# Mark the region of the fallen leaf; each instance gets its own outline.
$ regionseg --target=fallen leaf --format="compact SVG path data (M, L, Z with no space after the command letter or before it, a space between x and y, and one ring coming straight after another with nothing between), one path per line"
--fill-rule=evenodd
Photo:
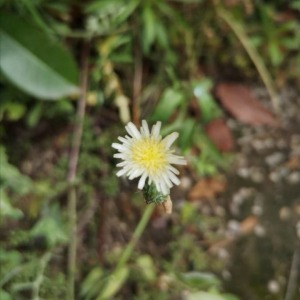
M228 83L220 83L216 88L216 94L224 108L238 120L246 124L255 125L267 125L275 127L279 126L278 122L271 112L263 106L260 103L250 90L250 89L240 84Z
M216 178L205 178L198 181L193 187L190 192L188 196L189 199L193 201L204 199L211 199L215 197L218 194L224 191L226 186L226 182L223 177L220 177Z
M258 223L258 221L257 217L253 216L250 216L246 218L240 223L240 233L241 235L245 235L253 232L253 231L255 227Z
M205 128L205 132L220 151L224 151L224 152L233 150L234 146L234 141L232 136L231 131L223 119L215 119L208 123Z

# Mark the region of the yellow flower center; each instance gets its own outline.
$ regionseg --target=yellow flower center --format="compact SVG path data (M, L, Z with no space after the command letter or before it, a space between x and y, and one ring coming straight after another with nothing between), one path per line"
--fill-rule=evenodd
M167 153L166 149L164 145L161 141L157 141L150 137L146 138L142 138L138 140L132 145L131 152L131 159L137 164L146 169L150 174L154 174L159 171L163 169L167 162Z

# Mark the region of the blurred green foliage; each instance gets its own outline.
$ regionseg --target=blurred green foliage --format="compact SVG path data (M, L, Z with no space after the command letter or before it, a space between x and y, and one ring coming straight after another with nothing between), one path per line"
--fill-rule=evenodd
M22 1L1 0L0 33L0 120L0 156L1 234L0 259L1 266L0 299L64 299L66 295L65 256L64 250L68 242L65 198L69 187L65 179L68 159L70 124L74 117L74 100L78 97L80 54L82 41L91 42L89 78L89 90L86 101L87 111L83 134L76 185L80 201L78 205L80 236L77 285L78 299L95 299L100 292L119 256L128 237L118 225L132 231L136 223L135 212L142 209L133 199L130 209L121 200L120 184L114 174L111 144L123 129L115 124L117 120L128 121L133 107L131 99L134 94L135 70L138 63L142 64L142 85L137 96L141 109L141 117L151 121L162 120L165 124L163 135L175 130L180 133L179 146L186 156L197 175L212 175L228 165L229 157L220 152L205 133L204 127L211 121L222 116L223 112L214 96L213 89L218 80L242 78L256 80L256 71L242 44L218 14L220 8L228 12L232 18L242 26L248 41L262 57L265 67L278 85L298 80L300 65L300 41L299 0L262 3L253 1L226 1L187 0L168 1L158 0L48 1L44 0ZM219 274L223 263L212 256L196 242L205 234L209 243L219 238L215 229L222 225L220 220L209 216L199 216L199 210L189 203L183 203L179 210L176 222L168 232L169 242L158 243L164 254L156 253L141 248L135 251L135 258L119 271L117 279L107 289L107 296L116 299L167 299L187 295L185 299L218 300L232 300L238 298L222 292L222 282L212 272ZM118 243L110 242L100 265L96 251L100 224L108 229L109 240L120 237ZM103 220L99 200L109 202L106 206L116 205L113 212L121 218L126 216L129 225L124 225L124 221L117 223L112 216ZM122 182L132 198L136 197L126 182ZM191 228L194 233L186 233Z

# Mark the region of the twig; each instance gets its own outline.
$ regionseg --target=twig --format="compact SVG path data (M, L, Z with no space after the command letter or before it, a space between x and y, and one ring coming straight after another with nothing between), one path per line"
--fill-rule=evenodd
M105 285L97 299L98 300L103 300L108 298L109 287L111 286L111 282L115 281L117 276L118 276L119 271L124 267L130 257L132 253L134 248L136 245L146 226L147 225L150 218L154 209L155 205L151 204L148 204L132 236L130 241L127 245L120 258L115 268Z
M297 248L294 252L292 260L291 266L288 283L286 292L284 300L292 300L296 289L297 287L297 279L299 274L300 260L300 250L298 249Z
M77 113L77 119L74 127L72 148L70 153L69 166L67 177L67 181L72 185L75 181L77 169L79 153L82 135L85 112L85 100L87 91L88 83L88 66L90 42L86 41L83 45L82 53L80 87L80 96L78 100ZM68 253L68 271L67 294L67 300L74 300L74 288L76 268L76 251L77 243L76 236L77 230L76 226L77 218L76 206L77 202L76 197L76 190L74 186L71 186L68 193L68 206L69 228L70 239Z
M140 116L140 108L139 104L142 86L142 76L143 71L142 58L141 51L138 41L135 46L134 53L135 60L134 69L133 91L133 99L132 114L133 122L136 126L137 125L139 124Z
M41 285L44 279L44 272L49 261L50 261L51 257L51 252L48 252L44 254L45 255L41 258L40 267L37 276L34 282L33 281L32 296L32 300L39 300L39 293Z
M278 97L274 87L272 79L261 57L255 48L238 22L232 18L232 16L222 8L218 8L217 11L218 15L226 22L236 35L248 54L255 66L261 78L265 85L271 99L272 104L274 109L277 114L280 112L280 107Z

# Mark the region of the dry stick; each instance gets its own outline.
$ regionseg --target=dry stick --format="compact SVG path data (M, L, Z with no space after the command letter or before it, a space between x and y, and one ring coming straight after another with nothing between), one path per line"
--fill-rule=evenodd
M296 249L294 252L292 260L291 266L288 283L286 293L284 300L292 300L297 287L297 279L299 274L300 260L300 249Z
M76 197L76 190L74 184L76 176L78 161L80 147L82 135L85 112L85 100L87 91L88 81L88 64L90 43L87 40L83 45L82 54L80 84L80 96L78 100L77 112L76 117L76 121L73 132L73 140L70 155L68 172L67 176L67 180L70 185L70 188L68 194L68 213L69 221L70 239L68 253L68 271L67 294L67 300L74 300L74 289L76 266L76 251L77 243L76 236L77 230L76 226L77 218L76 206L77 202Z
M140 121L140 109L139 102L141 93L142 85L142 77L143 73L142 56L140 46L138 42L137 42L134 49L135 55L134 75L133 86L133 101L132 114L133 124L138 125Z

